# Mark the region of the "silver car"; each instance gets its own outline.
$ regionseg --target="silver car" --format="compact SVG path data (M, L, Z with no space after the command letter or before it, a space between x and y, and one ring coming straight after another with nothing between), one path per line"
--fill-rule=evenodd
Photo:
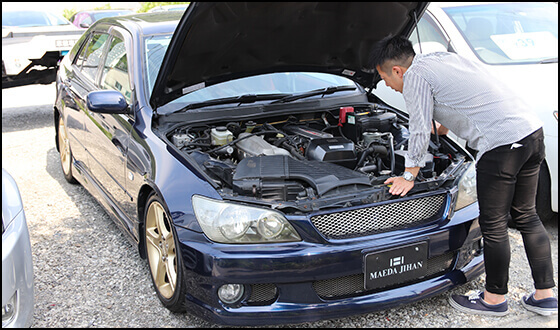
M29 327L32 323L34 307L34 293L32 257L29 233L20 193L15 181L8 172L2 169L2 328L12 327L16 328L23 327Z

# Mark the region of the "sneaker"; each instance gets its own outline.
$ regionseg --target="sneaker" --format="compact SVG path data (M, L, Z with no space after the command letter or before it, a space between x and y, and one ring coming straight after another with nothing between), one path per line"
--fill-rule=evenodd
M522 305L528 310L544 316L554 315L558 313L558 303L557 298L552 297L539 300L534 299L534 292L528 296L524 296L522 299Z
M469 295L450 295L449 302L452 307L460 311L467 313L482 315L495 316L504 316L508 314L507 300L502 303L494 305L484 302L484 292L480 291L476 291Z

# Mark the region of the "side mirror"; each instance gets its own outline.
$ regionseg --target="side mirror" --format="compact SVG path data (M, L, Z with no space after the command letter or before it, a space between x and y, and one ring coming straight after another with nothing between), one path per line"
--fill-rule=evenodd
M79 27L84 28L89 28L90 26L90 24L86 23L81 23L80 22Z
M90 111L98 113L117 114L130 114L129 107L124 97L120 92L112 90L102 90L100 91L95 91L88 93L86 100L87 107Z

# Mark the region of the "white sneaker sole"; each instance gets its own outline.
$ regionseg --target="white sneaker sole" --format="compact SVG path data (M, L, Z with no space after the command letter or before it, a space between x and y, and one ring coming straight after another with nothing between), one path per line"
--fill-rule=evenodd
M480 310L470 309L463 306L458 303L450 296L449 298L449 302L452 307L462 312L478 315L501 317L506 316L509 312L509 310L504 312L482 311Z
M521 299L521 302L524 307L528 310L543 316L549 316L553 315L558 314L558 310L557 309L545 308L538 307L527 304L524 299Z

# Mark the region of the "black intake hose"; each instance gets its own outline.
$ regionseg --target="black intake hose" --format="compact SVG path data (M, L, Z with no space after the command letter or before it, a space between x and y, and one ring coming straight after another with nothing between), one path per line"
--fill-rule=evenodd
M363 151L357 164L355 168L355 170L356 170L362 166L366 158L371 155L378 155L384 157L388 156L388 151L386 147L377 145L371 145Z

